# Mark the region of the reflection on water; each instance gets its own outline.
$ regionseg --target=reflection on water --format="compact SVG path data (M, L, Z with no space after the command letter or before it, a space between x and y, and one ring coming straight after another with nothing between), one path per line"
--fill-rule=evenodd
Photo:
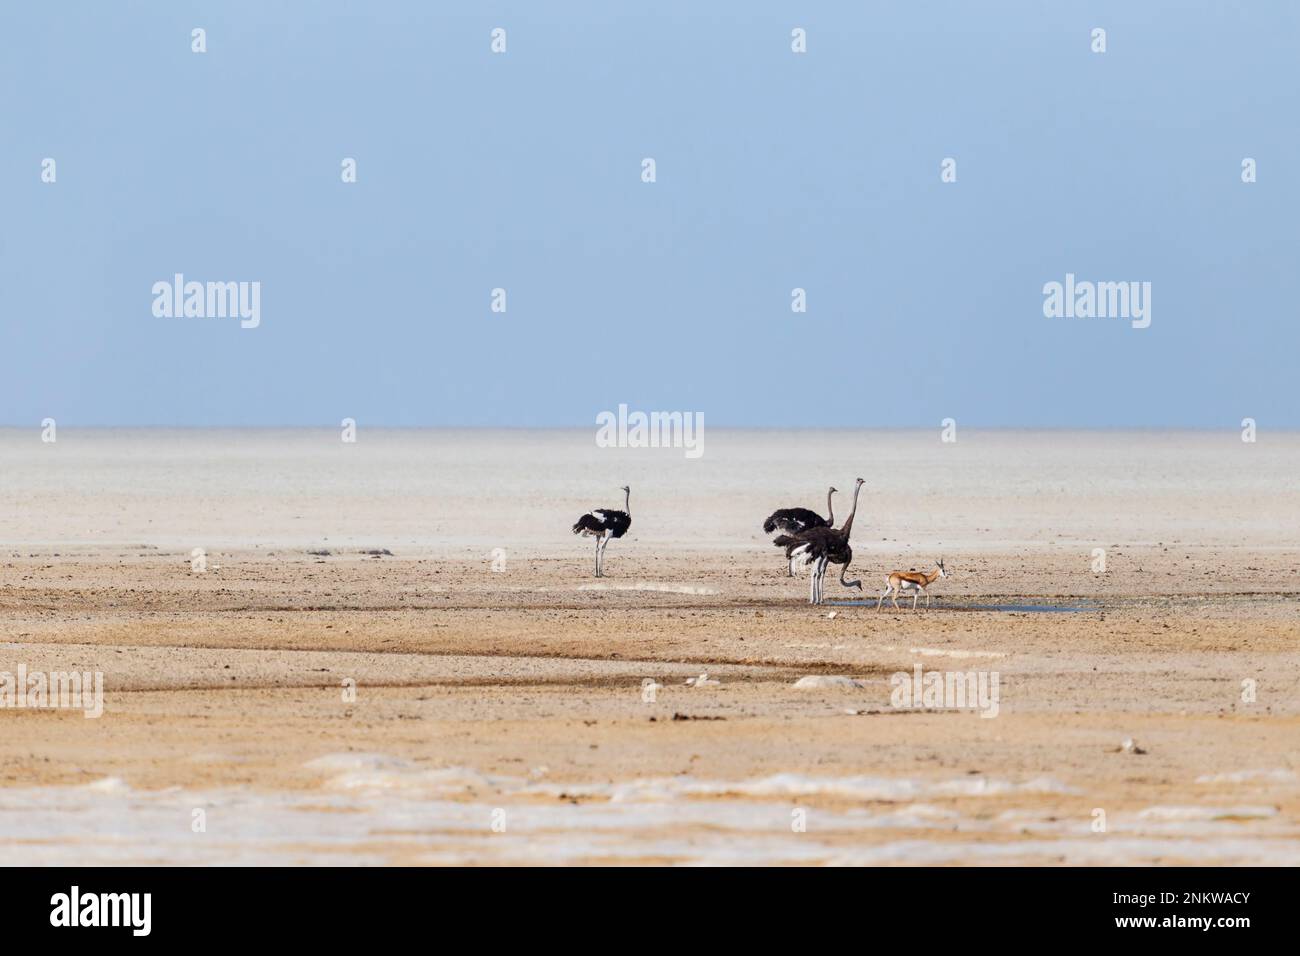
M1095 602L1082 602L1070 605L1030 604L944 604L934 603L928 609L923 602L917 605L917 610L945 611L968 611L981 612L988 611L1018 613L1022 612L1039 613L1076 613L1103 610L1102 606ZM828 599L823 603L840 607L876 607L876 601L844 601ZM912 610L910 598L906 601L900 601L898 610ZM887 601L883 609L896 610Z

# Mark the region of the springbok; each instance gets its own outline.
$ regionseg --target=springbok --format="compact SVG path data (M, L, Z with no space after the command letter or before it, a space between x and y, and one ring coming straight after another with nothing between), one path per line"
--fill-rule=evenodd
M883 606L884 597L891 596L893 607L898 609L897 598L898 592L913 591L913 610L915 610L920 593L925 592L927 599L927 609L930 605L930 595L927 589L937 579L946 577L943 559L939 559L933 572L901 571L892 571L887 578L887 587L878 600L877 611Z

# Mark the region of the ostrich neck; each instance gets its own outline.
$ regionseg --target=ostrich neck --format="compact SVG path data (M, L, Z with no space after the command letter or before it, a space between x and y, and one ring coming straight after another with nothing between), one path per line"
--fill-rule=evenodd
M834 523L833 506L833 497L834 491L831 489L828 493L828 510L827 525L833 527Z
M841 531L845 539L848 539L854 519L861 485L858 485L855 489L851 511Z
M625 492L625 506L624 511L630 516L630 491Z

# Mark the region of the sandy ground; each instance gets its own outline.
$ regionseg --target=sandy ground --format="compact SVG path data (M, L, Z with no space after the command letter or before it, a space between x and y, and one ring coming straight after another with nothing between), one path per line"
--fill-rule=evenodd
M347 548L319 557L297 548L210 551L206 573L191 573L188 551L145 547L12 545L0 558L0 671L101 671L105 714L89 720L76 710L0 709L0 862L707 863L1300 863L1300 620L1295 613L1300 549L1144 544L1111 546L1104 575L1092 572L1089 551L1070 543L950 549L931 611L807 606L805 581L786 579L781 561L756 538L748 549L662 552L630 539L610 545L606 579L593 581L584 543L512 551L501 572L486 557L365 556ZM998 713L893 706L891 674L929 671L997 672ZM874 594L897 546L884 542L860 545L854 571ZM1086 608L1069 614L988 610L989 606L1028 602ZM851 677L848 686L794 687L808 675ZM860 596L828 583L828 598Z

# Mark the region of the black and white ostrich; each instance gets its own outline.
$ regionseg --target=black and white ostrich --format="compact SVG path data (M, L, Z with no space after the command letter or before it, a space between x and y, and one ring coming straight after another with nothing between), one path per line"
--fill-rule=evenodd
M630 486L623 486L621 490L625 492L625 510L605 509L597 509L581 516L572 528L573 534L595 537L595 577L603 577L603 555L609 539L622 537L628 530L631 524L630 507Z
M789 535L782 535L773 540L774 545L786 548L787 556L794 560L801 560L810 570L810 604L821 604L823 599L823 586L826 567L831 563L842 565L840 583L845 587L855 587L862 590L861 580L846 581L844 575L853 556L849 541L861 487L865 480L858 477L855 488L852 509L842 528L819 527Z
M817 527L833 527L833 507L832 498L837 489L833 486L828 489L828 515L825 519L809 509L799 507L779 509L771 514L763 523L764 533L772 534L778 531L785 535L796 534ZM793 576L794 561L788 560L788 576Z

